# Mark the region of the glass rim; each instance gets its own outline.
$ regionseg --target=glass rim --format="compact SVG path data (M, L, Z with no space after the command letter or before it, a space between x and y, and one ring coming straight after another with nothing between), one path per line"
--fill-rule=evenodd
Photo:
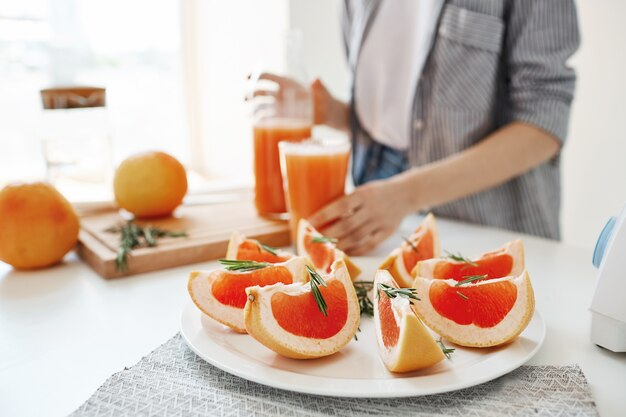
M302 141L295 142L287 141L282 141L278 143L279 150L281 154L298 155L320 155L350 153L351 144L349 140L345 139L316 138L312 138Z

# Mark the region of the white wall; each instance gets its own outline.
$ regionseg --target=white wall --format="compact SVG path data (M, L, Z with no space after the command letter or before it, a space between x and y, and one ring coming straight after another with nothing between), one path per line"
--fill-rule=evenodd
M334 95L343 99L347 99L349 95L348 86L348 70L340 24L341 8L343 1L339 0L290 0L290 9L289 14L291 27L301 29L303 33L303 45L305 52L305 63L309 76L321 78Z
M617 214L626 201L626 136L623 126L626 121L626 79L625 75L626 61L626 26L623 19L626 14L626 2L619 0L603 0L589 1L577 0L582 39L582 46L571 62L578 72L577 91L570 126L570 134L563 155L563 200L562 221L564 241L583 246L591 246L610 215Z
M610 215L617 213L626 201L626 135L621 127L626 121L626 26L622 20L626 13L626 2L619 0L605 0L589 1L577 0L583 44L581 48L571 61L579 76L577 95L573 108L568 141L563 154L563 199L562 218L563 238L565 242L580 246L592 247L599 232ZM290 21L292 27L299 27L303 30L308 69L328 84L332 92L342 97L346 96L348 78L340 26L340 0L290 0Z

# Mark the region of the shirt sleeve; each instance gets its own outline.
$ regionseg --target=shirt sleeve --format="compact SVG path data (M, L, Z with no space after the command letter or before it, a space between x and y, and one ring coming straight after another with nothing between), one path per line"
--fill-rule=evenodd
M570 110L575 88L576 74L567 62L569 58L577 49L580 42L576 10L573 0L514 0L510 3L506 39L506 61L508 72L508 87L511 117L511 121L522 121L539 127L563 142L567 135Z

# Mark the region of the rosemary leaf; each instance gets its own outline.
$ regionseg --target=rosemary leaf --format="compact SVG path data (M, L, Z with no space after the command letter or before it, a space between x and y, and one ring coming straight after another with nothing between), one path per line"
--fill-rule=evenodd
M152 247L157 246L157 240L161 237L187 237L186 231L170 231L156 227L148 226L143 227L136 225L132 219L124 224L110 227L105 230L106 232L120 234L120 242L117 253L116 260L116 269L121 272L128 270L128 258L131 254L132 250L138 247Z
M323 236L315 236L317 237L313 237L311 240L312 243L331 243L335 244L339 241L335 238L332 238Z
M359 302L360 310L361 315L365 314L367 316L373 317L374 313L374 306L372 300L369 298L368 293L373 287L373 281L357 281L353 283L357 297Z
M125 225L121 226L116 229L118 234L120 232L120 244L116 259L116 269L122 272L128 270L128 259L133 249L140 245L139 238L139 229L131 220Z
M247 272L251 271L265 268L272 265L267 262L260 262L245 260L237 260L219 259L218 262L223 265L224 265L226 270L229 271Z
M408 238L404 236L402 236L402 239L411 247L414 252L418 253L418 250L414 243Z
M320 285L326 287L327 285L322 276L310 267L311 266L306 265L309 274L311 290L319 309L324 316L328 316L328 307L319 288Z
M463 280L456 283L455 287L463 286L462 285L470 283L481 280L485 279L489 276L486 274L482 275L477 275L463 276Z
M465 300L467 300L470 298L468 297L462 293L458 291L455 292L459 295L459 296Z
M381 290L389 298L401 297L408 299L411 304L413 304L413 300L421 300L417 295L417 290L413 288L395 288L383 283L378 283L378 293L380 297Z
M441 337L437 340L437 341L442 351L446 357L447 359L451 359L451 354L455 352L455 348L447 348L444 344Z
M450 252L446 250L446 257L450 259L458 262L462 262L472 266L479 266L474 262L472 261L468 258L463 256L460 252L454 253Z
M150 226L148 226L143 229L143 236L146 242L149 247L153 247L157 245L156 239L154 235L154 229Z
M278 256L277 249L273 247L263 244L259 242L259 247L269 253L275 256Z
M179 231L171 231L159 229L156 229L161 232L163 237L168 237L177 238L184 237L188 237L188 236L187 232L183 230Z
M358 341L358 338L356 332L354 336L355 341ZM357 329L358 332L361 332L360 325Z

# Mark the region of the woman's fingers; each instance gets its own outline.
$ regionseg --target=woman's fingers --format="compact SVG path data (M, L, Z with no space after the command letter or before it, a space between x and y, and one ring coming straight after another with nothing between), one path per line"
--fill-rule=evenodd
M278 91L274 90L266 90L260 89L254 91L252 96L255 97L272 97L276 98L278 95Z
M264 72L260 74L258 79L261 80L271 81L277 83L281 87L290 87L301 86L298 82L290 78L267 72Z
M349 250L357 246L361 245L363 240L367 240L375 231L379 229L379 225L369 222L361 227L356 229L351 233L338 240L338 247L344 251Z
M355 194L351 194L343 197L329 204L308 218L309 222L316 228L322 229L326 226L337 221L343 217L349 216L356 212L362 205L359 197Z
M342 240L345 237L350 235L354 231L364 226L369 218L367 211L362 205L358 210L354 211L351 215L343 217L338 220L327 227L322 229L324 235Z
M345 247L344 251L351 255L363 255L368 253L375 249L378 245L386 236L384 230L379 228L377 228L366 234L358 240Z
M382 227L380 223L376 222L375 219L370 219L361 227L353 230L350 234L344 237L343 240L340 240L340 243L344 242L343 247L348 248L358 244L364 239L371 235Z

